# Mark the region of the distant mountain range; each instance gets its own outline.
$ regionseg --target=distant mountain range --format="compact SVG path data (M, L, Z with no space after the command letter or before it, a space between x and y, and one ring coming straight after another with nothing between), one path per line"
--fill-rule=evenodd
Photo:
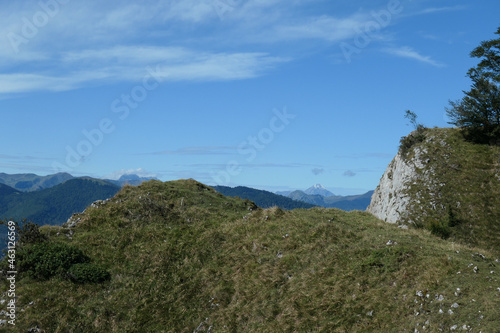
M62 183L75 177L67 173L59 173L51 175L45 176L39 176L35 174L10 174L0 173L0 183L7 185L17 190L25 192L36 191L52 187Z
M0 184L5 184L19 191L28 192L37 191L53 187L62 183L75 177L67 173L61 173L45 176L41 176L34 174L12 174L0 173ZM121 187L127 184L135 186L140 185L142 182L157 178L141 177L135 174L124 174L117 180L103 179L106 181Z
M267 191L240 186L234 188L223 186L212 186L216 191L226 196L234 197L238 197L242 199L247 199L253 201L258 206L262 208L269 208L275 206L279 207L285 210L289 210L293 209L302 208L306 209L314 207L315 205L304 202L294 200L290 198Z
M276 192L276 194L285 196L296 201L305 202L317 206L328 208L337 208L348 211L357 210L366 210L370 203L373 190L360 195L342 196L336 195L329 191L323 186L321 184L317 184L303 191L299 190L291 191L284 191Z
M0 184L0 218L27 219L39 224L59 225L65 223L70 216L74 213L82 211L93 202L97 200L103 200L114 196L120 189L120 187L107 181L85 177L81 178L73 178L55 186L37 191L27 192L22 192L4 184Z
M335 195L319 184L317 184L304 191L297 190L292 192L280 192L274 193L241 186L234 188L222 186L214 186L213 188L224 195L228 196L237 197L250 200L256 203L259 207L266 208L277 206L283 209L310 208L314 206L318 206L328 208L337 208L348 211L357 210L366 210L371 201L372 191L359 195L345 196L341 196ZM323 193L323 195L319 194L314 193Z

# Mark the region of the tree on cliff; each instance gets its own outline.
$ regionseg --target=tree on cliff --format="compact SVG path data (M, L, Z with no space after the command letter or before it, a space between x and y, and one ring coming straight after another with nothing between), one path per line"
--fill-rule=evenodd
M464 91L465 95L461 100L455 101L450 101L450 107L446 109L447 114L451 121L449 123L467 130L467 134L475 140L482 141L497 142L500 138L500 38L484 41L471 52L471 57L481 58L481 60L478 65L470 69L467 74L473 82L470 91ZM500 35L500 26L495 34Z

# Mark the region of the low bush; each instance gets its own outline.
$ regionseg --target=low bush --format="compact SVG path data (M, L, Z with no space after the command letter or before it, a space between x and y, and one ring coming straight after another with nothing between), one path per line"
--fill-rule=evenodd
M17 224L17 230L19 237L19 242L21 245L34 244L42 243L47 241L47 237L39 231L40 226L37 224L30 221L25 220L21 225Z
M111 277L109 272L98 266L94 264L90 263L81 263L79 264L75 264L70 267L68 274L69 279L75 283L83 284L86 283L101 283L110 280Z
M429 228L432 234L433 234L442 238L442 239L446 239L450 237L451 233L451 231L447 221L441 220L437 220L432 222L431 223L429 227Z
M18 269L20 274L26 275L38 280L46 280L56 276L64 277L72 265L80 263L86 263L91 260L80 250L72 246L60 243L45 242L24 247L19 253L19 267Z
M426 129L423 125L419 125L415 131L406 136L401 138L400 141L400 145L399 147L401 152L403 156L406 156L410 150L414 145L423 142L426 138L426 134L425 136Z

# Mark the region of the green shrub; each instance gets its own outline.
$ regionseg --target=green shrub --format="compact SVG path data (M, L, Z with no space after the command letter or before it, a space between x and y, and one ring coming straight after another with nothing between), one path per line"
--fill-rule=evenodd
M450 237L451 233L451 231L447 221L439 220L434 220L436 221L432 221L429 227L431 233L442 238L442 239L446 239Z
M68 278L75 283L83 284L86 283L101 283L107 281L111 278L110 273L98 266L94 264L90 263L79 263L81 264L76 264L71 267L68 272Z
M19 243L23 245L30 244L34 244L41 243L47 241L47 237L39 231L40 226L37 224L30 221L25 220L21 226L17 225L17 229L19 237Z
M25 274L37 280L46 280L56 276L64 277L71 266L75 264L89 262L89 258L80 250L72 246L60 243L44 242L42 243L36 244L24 247L19 253L19 267L18 269L20 274Z
M451 207L448 207L448 226L451 227L455 227L461 224L461 220L456 216Z
M399 148L403 156L406 156L410 150L414 145L423 142L426 138L426 134L425 136L426 129L423 125L419 125L415 131L411 133L407 136L401 138L400 140L400 144Z

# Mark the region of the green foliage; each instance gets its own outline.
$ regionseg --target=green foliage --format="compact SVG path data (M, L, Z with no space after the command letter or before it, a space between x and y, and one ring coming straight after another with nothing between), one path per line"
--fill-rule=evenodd
M496 39L488 40L483 42L470 53L471 57L479 58L481 60L477 66L470 69L467 75L472 78L484 77L500 83L500 38ZM500 35L500 26L494 34Z
M458 101L450 101L450 107L446 111L449 118L451 119L450 124L466 129L465 133L469 139L477 143L488 142L494 142L500 138L500 88L490 80L483 76L478 78L475 78L471 90L465 93L465 97Z
M425 134L425 130L423 129L418 131L413 132L408 135L401 138L400 140L400 144L399 149L402 155L405 156L409 153L412 147L424 141L426 137Z
M443 220L435 220L430 222L430 224L429 228L432 234L433 234L443 239L447 239L451 236L451 231L447 221Z
M46 280L55 277L64 277L72 265L80 263L87 263L90 259L80 250L72 246L62 243L46 242L23 247L18 253L19 273L23 275L29 276L37 280Z
M20 226L17 222L16 225L17 232L19 245L24 245L42 243L47 241L47 237L39 231L40 226L37 224L30 221L24 220Z
M101 283L110 280L111 276L108 272L99 266L91 263L79 263L71 266L68 271L68 278L75 283L81 284L88 283Z
M12 219L0 219L0 225L7 227L10 221L14 222L15 233L15 237L18 247L23 246L28 244L32 244L41 243L47 241L47 237L40 232L40 227L38 224L31 222L24 218L22 222L14 221L10 220Z
M414 112L410 110L406 110L405 112L405 116L404 117L409 120L415 130L418 130L419 127L423 127L423 125L417 122L418 116Z
M30 221L25 220L21 223L15 222L15 228L17 233L16 250L16 254L17 268L20 275L24 277L30 277L36 280L47 280L53 277L67 278L76 283L98 283L106 281L110 279L110 274L98 266L90 263L90 258L77 248L67 244L50 241L46 234L40 232L40 226ZM0 263L0 268L5 272L13 269L8 268L10 259L7 255ZM1 222L6 225L6 220Z
M422 124L417 121L418 116L414 112L407 110L404 117L409 120L411 125L414 127L414 131L408 135L401 138L400 143L399 150L403 156L407 156L407 155L413 146L424 141L426 137L425 133L426 133L427 128Z
M431 233L443 239L448 239L452 234L453 229L461 224L461 221L452 210L450 205L448 208L446 217L442 219L436 220L431 221L429 225L429 229Z
M450 228L451 226L451 228L459 226L462 222L456 215L450 205L448 208L448 211L447 216L448 220L447 223Z
M471 52L471 56L481 59L480 63L468 71L468 75L473 82L470 91L464 91L465 95L461 100L455 101L450 101L450 107L446 109L447 116L451 119L449 123L464 129L464 133L467 139L477 143L500 144L500 138L500 38L488 41L484 41L476 48ZM500 27L496 33L500 35Z

